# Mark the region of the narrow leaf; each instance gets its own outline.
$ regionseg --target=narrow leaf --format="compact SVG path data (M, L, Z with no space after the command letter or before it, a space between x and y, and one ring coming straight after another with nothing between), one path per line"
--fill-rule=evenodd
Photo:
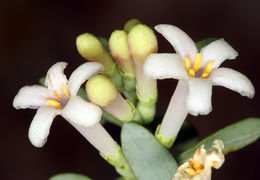
M211 146L213 142L215 139L219 139L223 141L225 147L223 151L224 154L228 154L230 152L238 150L252 143L257 140L260 136L260 119L258 118L250 118L246 119L230 125L224 128L209 136L201 141L195 146L193 148L189 149L182 153L177 157L177 162L182 163L188 159L189 158L193 156L193 154L198 147L203 144L205 145L206 150L213 150Z
M63 174L59 174L54 176L49 179L50 180L92 180L86 176L80 175L82 174L68 173L61 173Z
M162 146L148 130L141 126L137 124L133 123L124 123L122 130L121 135L122 148L127 160L134 172L138 180L171 180L176 171L178 166L175 160L169 152L169 151Z
M208 38L200 41L196 43L196 45L198 49L198 51L199 51L205 46L218 39L214 37L211 38Z

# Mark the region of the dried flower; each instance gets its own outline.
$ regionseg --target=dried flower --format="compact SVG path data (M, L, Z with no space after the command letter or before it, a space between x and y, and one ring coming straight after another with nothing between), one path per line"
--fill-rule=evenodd
M186 162L180 166L179 166L173 179L174 180L210 180L211 178L212 171L212 167L219 169L222 165L223 164L225 159L223 154L222 151L224 149L224 145L222 141L220 140L215 140L213 143L212 147L216 148L217 152L216 151L206 152L206 151L203 144L198 148L194 154L193 158L191 158Z

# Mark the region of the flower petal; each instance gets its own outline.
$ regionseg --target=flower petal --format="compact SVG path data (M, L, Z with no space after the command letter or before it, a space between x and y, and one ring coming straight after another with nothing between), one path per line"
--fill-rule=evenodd
M203 48L201 49L202 61L202 67L205 67L210 61L214 61L213 69L214 68L218 68L222 63L223 62L228 59L235 59L238 55L237 51L236 51L222 38L215 41L214 41Z
M79 66L71 75L69 79L68 86L68 87L70 91L71 96L72 96L76 95L81 85L88 79L94 75L103 71L103 65L99 63L95 62L88 62Z
M229 68L219 68L212 71L210 76L209 78L213 83L213 85L219 86L223 86L227 88L237 92L241 94L242 96L246 96L250 98L253 98L255 91L254 87L249 79L244 75L239 72Z
M48 134L49 136L50 127L56 115L58 115L60 111L54 108L47 106L43 106L38 109L38 110L32 121L30 126L28 135L31 142L34 146L39 147L43 147L43 146L47 140Z
M191 78L189 81L189 90L186 103L187 103L187 108L190 114L197 116L198 114L205 115L211 112L212 108L211 104L212 88L212 83L208 80L196 78Z
M67 64L66 62L59 62L55 64L48 70L45 82L45 85L49 87L47 88L50 89L60 94L63 94L62 88L62 84L64 84L66 85L68 81L65 75L64 74L64 69L66 68Z
M36 109L41 106L43 105L47 105L46 103L46 99L49 98L55 98L52 92L46 88L42 86L37 85L34 85L30 86L25 86L20 89L18 93L15 97L13 102L13 106L17 109L23 109L27 108Z
M144 64L144 69L143 69L145 74L148 78L159 79L171 78L178 79L186 79L189 77L185 69L185 65L180 56L177 54L160 53L158 54L150 54L147 58Z
M85 127L91 127L98 123L101 119L102 113L101 109L97 106L82 99L81 97L77 96L72 96L69 101L62 111L62 115L65 119L74 123L77 125Z
M184 60L187 57L191 58L191 62L194 62L197 52L197 48L195 44L191 38L183 31L179 28L175 26L166 24L163 24L155 26L155 30L156 30L164 36L170 43L174 48L176 52L177 53L181 55Z

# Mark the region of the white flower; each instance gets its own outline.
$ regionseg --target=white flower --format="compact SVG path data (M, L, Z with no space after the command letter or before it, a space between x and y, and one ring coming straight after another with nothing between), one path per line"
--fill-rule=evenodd
M32 144L37 147L42 147L45 143L49 134L51 124L56 115L61 115L74 126L88 128L93 127L99 123L102 113L101 109L92 103L87 102L77 95L78 90L83 83L92 76L102 71L103 67L101 64L93 62L84 63L75 70L71 75L68 81L63 72L68 63L63 62L59 62L55 64L48 70L45 83L46 87L38 85L26 86L22 87L14 98L13 105L16 109L23 109L25 108L38 109L36 114L34 117L29 129L29 138Z
M155 79L159 79L172 78L180 80L177 86L166 113L164 117L163 122L158 133L166 139L175 138L182 124L188 113L195 115L201 114L204 115L208 114L212 109L211 102L212 90L212 86L223 86L250 98L254 96L255 91L253 85L247 77L240 73L229 68L219 68L222 62L228 59L235 59L238 54L224 39L219 39L202 48L201 52L199 54L195 44L187 34L177 27L172 25L158 25L154 28L165 37L169 41L176 51L176 54L164 53L151 54L144 63L144 72L147 77Z
M206 152L206 151L203 144L198 148L194 154L193 158L191 158L186 162L180 166L179 166L173 179L174 180L210 180L211 178L212 171L212 167L219 169L222 165L223 164L225 159L223 154L222 153L223 148L224 150L224 145L222 141L220 140L215 140L213 143L212 147L214 147L217 151Z

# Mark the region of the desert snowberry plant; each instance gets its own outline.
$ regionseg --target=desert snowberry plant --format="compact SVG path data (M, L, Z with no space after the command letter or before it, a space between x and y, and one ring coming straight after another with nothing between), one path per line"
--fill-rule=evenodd
M20 89L14 99L13 106L17 109L31 108L37 110L29 129L29 139L34 146L41 147L46 143L54 117L60 115L66 120L98 150L102 158L114 167L120 176L120 180L210 180L212 176L212 168L219 169L224 162L226 153L238 150L256 141L260 136L260 118L248 118L226 127L198 142L195 133L183 133L197 131L186 119L188 114L196 115L206 115L212 111L211 99L212 93L212 86L223 86L250 98L254 96L255 90L250 80L244 75L232 69L219 67L225 60L231 60L237 58L238 52L223 39L209 38L196 43L183 31L176 26L164 24L155 26L155 31L135 18L125 24L123 29L114 30L108 40L88 32L78 36L76 40L76 46L80 55L88 61L78 67L71 75L68 80L63 72L68 63L59 62L51 66L44 78L45 82L40 85L25 86ZM166 78L178 79L178 83L164 116L160 118L156 113L156 104L158 97L157 80ZM157 53L160 46L157 41L156 31L165 37L174 48L175 53ZM116 142L103 127L103 123L112 123L122 128L121 133L121 142ZM50 180L69 179L78 180L91 179L84 175L69 173L54 175ZM174 157L168 149L177 149L182 152ZM188 134L189 138L181 138Z

